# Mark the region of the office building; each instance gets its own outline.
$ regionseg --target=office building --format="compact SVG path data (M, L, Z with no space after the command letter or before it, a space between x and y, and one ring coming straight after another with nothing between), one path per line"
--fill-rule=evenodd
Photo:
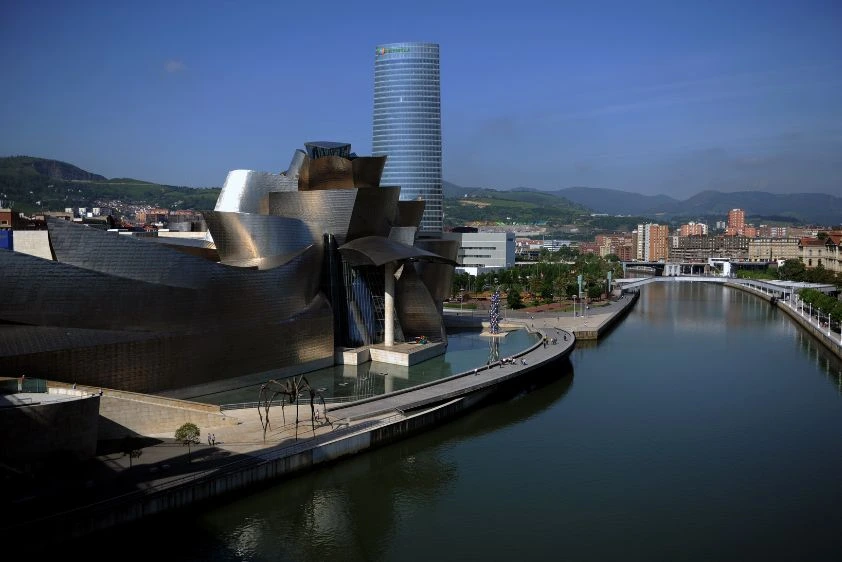
M661 225L650 223L645 224L639 224L636 233L636 259L640 261L666 261L669 257L669 229L667 225Z
M375 50L373 129L372 151L374 156L383 155L388 156L381 180L383 186L401 186L401 200L424 200L425 206L418 233L438 234L442 231L443 216L442 195L442 157L439 46L433 43L408 42L379 45Z
M494 270L510 268L515 266L515 234L511 232L444 232L441 238L458 242L456 270L474 275Z
M731 236L744 235L745 223L745 212L741 209L736 208L729 211L728 216L728 223L726 229L725 234Z

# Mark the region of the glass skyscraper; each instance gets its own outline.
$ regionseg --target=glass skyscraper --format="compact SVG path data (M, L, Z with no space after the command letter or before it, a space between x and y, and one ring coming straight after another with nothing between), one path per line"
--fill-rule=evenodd
M442 201L440 75L439 68L439 45L432 43L409 42L378 45L375 51L375 72L372 155L387 155L381 186L401 186L400 200L424 199L425 207L419 231L430 233L442 232L443 212Z

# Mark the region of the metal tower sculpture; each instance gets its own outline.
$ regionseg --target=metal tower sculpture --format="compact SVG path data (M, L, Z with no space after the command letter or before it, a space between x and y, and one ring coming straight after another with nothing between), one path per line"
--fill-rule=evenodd
M500 294L499 289L496 289L491 297L491 302L489 310L490 332L491 334L495 335L499 333L499 324L500 314L499 310L500 306Z

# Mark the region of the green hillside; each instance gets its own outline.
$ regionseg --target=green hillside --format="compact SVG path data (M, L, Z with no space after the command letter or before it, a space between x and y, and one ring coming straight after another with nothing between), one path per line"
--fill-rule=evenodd
M112 207L117 200L123 205L147 205L175 209L209 210L214 208L220 188L195 188L157 184L131 178L117 178L109 179L86 171L65 162L28 156L0 157L0 200L24 212L43 210L60 211L67 207Z
M471 222L483 221L528 224L544 224L551 225L572 224L576 218L589 213L587 209L568 200L545 192L526 190L499 191L482 189L473 189L466 196L446 197L443 202L446 226L459 226Z

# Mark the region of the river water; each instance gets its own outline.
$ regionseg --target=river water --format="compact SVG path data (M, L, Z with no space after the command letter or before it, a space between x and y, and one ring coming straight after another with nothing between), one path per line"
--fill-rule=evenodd
M842 365L783 314L753 295L712 284L671 282L646 285L637 304L614 330L594 344L579 342L570 359L536 388L528 388L414 438L321 468L229 502L108 537L139 558L191 560L624 560L839 560L842 548Z

